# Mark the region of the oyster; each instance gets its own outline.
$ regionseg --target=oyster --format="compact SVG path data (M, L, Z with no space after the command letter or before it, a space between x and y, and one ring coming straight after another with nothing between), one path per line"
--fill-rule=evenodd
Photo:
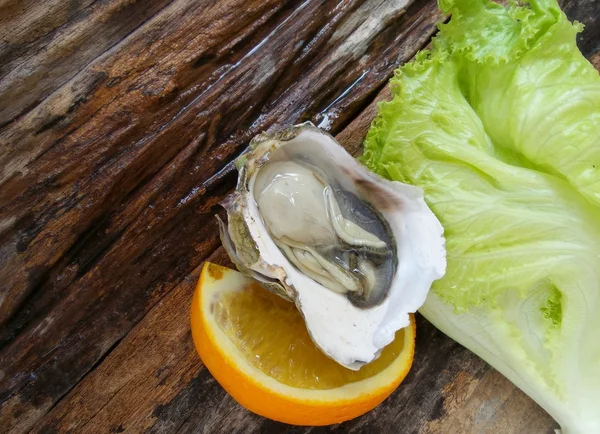
M415 187L382 179L362 166L329 135L306 122L274 135L262 133L253 139L249 151L236 161L239 177L236 191L223 202L228 214L228 225L219 220L222 242L229 255L240 271L256 279L266 288L296 304L303 316L311 338L325 354L350 369L357 369L378 357L382 349L394 339L395 332L409 324L409 315L422 305L433 281L444 275L446 262L442 226L424 202L422 191Z

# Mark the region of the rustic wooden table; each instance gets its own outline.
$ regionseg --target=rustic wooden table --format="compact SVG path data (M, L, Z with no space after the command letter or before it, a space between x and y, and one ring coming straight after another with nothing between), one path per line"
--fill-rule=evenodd
M292 427L262 419L241 408L219 387L197 357L190 334L188 316L192 292L203 260L228 264L219 243L214 214L221 212L217 203L233 188L237 176L231 163L256 133L274 126L311 120L332 132L355 154L376 111L375 102L388 96L386 84L394 68L410 59L433 35L440 17L434 0L293 1L93 0L2 0L0 6L0 431L49 433L190 432L312 432L551 433L556 425L543 410L487 365L419 318L416 358L412 371L399 389L376 410L351 422L320 429ZM597 66L600 62L600 5L597 0L563 1L567 15L588 25L579 40L581 49Z

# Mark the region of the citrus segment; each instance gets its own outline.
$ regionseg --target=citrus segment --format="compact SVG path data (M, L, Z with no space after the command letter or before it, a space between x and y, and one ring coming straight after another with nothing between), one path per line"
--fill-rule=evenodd
M312 342L300 314L294 305L267 291L250 279L233 270L206 262L203 268L191 308L192 333L197 350L205 365L216 379L234 399L250 410L268 418L297 425L324 425L341 422L359 416L382 402L400 383L410 368L414 351L415 321L411 316L411 326L397 332L394 342L387 346L377 360L356 371L344 368L323 354Z

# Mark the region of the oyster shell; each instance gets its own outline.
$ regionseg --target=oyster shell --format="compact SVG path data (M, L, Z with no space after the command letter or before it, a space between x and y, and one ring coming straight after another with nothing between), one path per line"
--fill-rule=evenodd
M355 370L377 358L382 349L394 339L395 332L409 324L409 316L423 304L433 281L443 276L446 264L442 226L424 202L422 191L415 187L383 179L367 170L340 146L333 137L306 122L273 135L263 133L253 138L249 151L236 161L239 175L236 191L223 202L228 214L228 225L219 220L222 244L240 271L256 279L267 289L296 304L303 316L312 339L324 353L346 367Z

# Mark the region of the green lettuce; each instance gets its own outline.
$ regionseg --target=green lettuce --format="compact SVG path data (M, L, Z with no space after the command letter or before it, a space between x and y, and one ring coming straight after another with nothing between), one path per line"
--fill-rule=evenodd
M387 178L421 186L428 203L445 228L448 265L446 276L435 283L420 313L442 331L483 358L535 400L559 423L564 433L600 433L600 75L576 48L576 36L583 26L570 23L555 0L532 0L526 5L511 3L505 7L486 0L439 0L443 11L452 13L450 22L442 24L430 50L420 52L413 61L397 70L391 84L393 99L382 104L367 136L363 161L370 169Z

